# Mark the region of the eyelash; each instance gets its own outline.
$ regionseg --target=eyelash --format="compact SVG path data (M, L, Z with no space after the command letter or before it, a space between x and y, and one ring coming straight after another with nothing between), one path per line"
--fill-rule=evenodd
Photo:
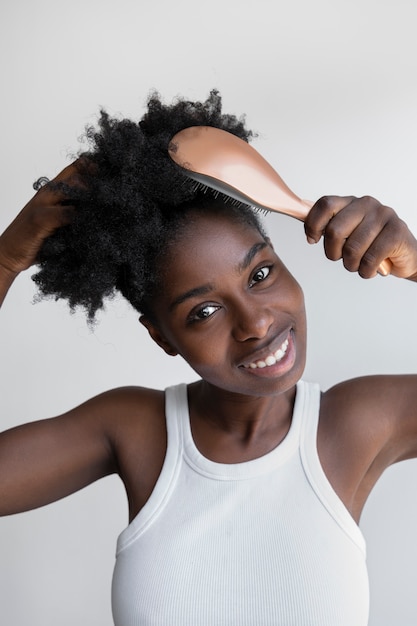
M206 320L207 319L212 316L215 312L221 308L220 306L213 304L206 304L195 311L191 312L188 320L190 324ZM272 270L272 265L267 265L261 267L254 272L250 281L249 286L252 287L257 284L262 282L267 279L270 274ZM205 310L210 308L215 310L207 315L201 315ZM265 273L265 269L267 272L261 278L260 280L255 280L256 276L263 272Z
M272 270L272 265L265 265L267 266L263 266L256 270L252 276L251 282L250 283L250 287L252 287L256 284L262 282L267 279L270 274ZM255 280L255 276L260 274L260 273L265 271L267 269L267 273L260 279L262 280Z
M203 321L207 319L212 316L214 312L220 309L220 306L212 304L206 304L190 314L189 319L188 321L191 323ZM215 310L211 313L207 315L202 315L200 316L205 310L210 308Z

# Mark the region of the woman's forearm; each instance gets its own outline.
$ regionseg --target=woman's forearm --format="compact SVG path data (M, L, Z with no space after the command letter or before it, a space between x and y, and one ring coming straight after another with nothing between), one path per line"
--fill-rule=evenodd
M18 274L7 269L0 265L0 308L4 300L10 287Z

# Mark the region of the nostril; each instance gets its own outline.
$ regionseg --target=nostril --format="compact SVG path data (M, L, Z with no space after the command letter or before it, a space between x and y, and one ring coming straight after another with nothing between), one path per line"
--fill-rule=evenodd
M235 314L234 321L234 335L237 340L244 341L251 339L260 339L265 337L268 333L273 321L272 315L268 314L266 311L261 312L258 310L253 312L244 314L240 313Z

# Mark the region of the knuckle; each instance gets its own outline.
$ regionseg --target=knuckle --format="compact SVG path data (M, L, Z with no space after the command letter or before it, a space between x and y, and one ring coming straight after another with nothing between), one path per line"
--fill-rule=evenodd
M365 195L358 199L360 203L364 208L364 210L368 213L372 211L379 215L383 215L387 211L394 211L386 206L380 203L377 199L370 195Z
M408 231L408 227L406 223L404 221L397 217L395 213L394 212L395 218L390 221L390 226L392 229L394 235L399 237L403 237L405 233L409 232Z
M380 211L381 219L386 223L392 225L401 223L401 221L398 217L394 210L392 208L385 206L381 206Z
M343 247L343 263L345 268L350 272L354 272L358 271L359 265L361 261L361 250L360 243L356 241L350 241L348 240Z
M381 222L385 222L386 223L392 220L396 220L401 221L398 217L395 211L390 207L386 205L381 204L378 200L371 196L365 195L360 199L367 212L374 211L376 215L380 217Z
M330 196L321 196L315 203L317 207L322 207L327 206L329 202Z
M306 223L308 227L312 230L316 232L319 230L321 231L328 220L328 215L331 215L330 204L330 200L327 196L323 196L316 202L310 211L306 219Z
M360 242L359 242L355 240L349 240L351 239L347 240L343 248L343 256L348 259L352 259L357 258L361 251L361 247Z
M369 195L365 195L360 197L360 199L363 204L368 206L376 204L380 204L375 198Z
M315 211L318 213L326 213L330 211L331 209L332 204L332 200L331 196L321 196L316 202L314 206Z
M336 221L332 221L327 225L325 233L327 238L331 240L336 240L345 239L345 233L343 227L344 226Z
M375 256L372 252L368 251L362 257L358 271L359 275L363 278L368 278L375 275L376 271L377 260Z

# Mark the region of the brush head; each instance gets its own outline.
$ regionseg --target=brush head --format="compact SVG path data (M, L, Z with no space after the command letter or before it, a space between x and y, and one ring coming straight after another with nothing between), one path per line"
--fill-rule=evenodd
M272 166L249 144L231 133L214 127L204 126L195 126L181 130L172 138L169 148L169 154L173 161L185 170L185 174L203 187L207 187L228 196L236 201L253 206L259 210L280 212L304 221L313 203L302 200L292 192Z

